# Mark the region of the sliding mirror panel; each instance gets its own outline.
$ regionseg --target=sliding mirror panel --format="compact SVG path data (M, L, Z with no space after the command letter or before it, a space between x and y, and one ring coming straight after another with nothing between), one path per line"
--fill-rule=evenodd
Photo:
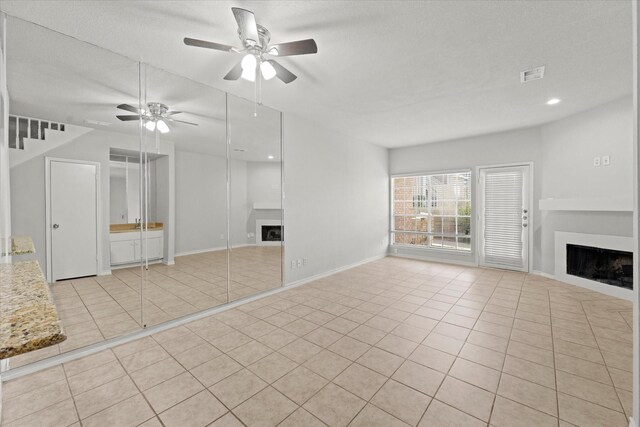
M9 158L8 139L6 135L8 124L8 110L9 102L6 78L6 48L5 39L6 15L0 12L0 264L11 262L11 239L7 237L11 235L9 192L10 188L9 177Z
M136 113L116 108L121 104L131 105L133 110L139 105L139 64L135 61L22 20L9 17L7 23L7 78L9 98L8 145L10 165L12 235L27 237L26 254L12 256L13 264L34 261L45 277L44 296L49 291L56 309L51 318L37 320L30 327L29 334L43 334L41 342L56 338L48 337L43 322L56 322L56 311L66 337L65 341L10 358L9 366L13 368L142 329L140 258L135 256L136 245L140 246L140 232L134 223L141 217L140 200L133 197L140 192L139 163L129 159L139 158L140 138L140 122L121 121L116 116ZM31 240L35 251L28 249Z
M281 114L277 111L228 94L229 153L230 223L230 251L229 255L230 271L229 291L231 300L235 300L281 286L282 281L283 224L282 219L282 165Z
M149 326L181 317L226 303L228 270L227 251L226 131L225 94L215 89L147 65L142 67L142 103L146 113L141 144L141 159L143 190L142 200L143 256L143 317L145 326Z

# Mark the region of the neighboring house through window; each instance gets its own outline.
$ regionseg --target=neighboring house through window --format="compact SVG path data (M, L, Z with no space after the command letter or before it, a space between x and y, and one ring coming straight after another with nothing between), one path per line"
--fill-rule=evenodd
M392 231L391 242L395 245L406 245L425 248L451 250L465 252L471 252L471 171L430 174L392 177Z

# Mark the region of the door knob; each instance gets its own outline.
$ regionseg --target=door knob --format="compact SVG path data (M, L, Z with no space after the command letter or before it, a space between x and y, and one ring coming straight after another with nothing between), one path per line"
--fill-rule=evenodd
M53 229L58 229L59 228L59 224L53 224Z

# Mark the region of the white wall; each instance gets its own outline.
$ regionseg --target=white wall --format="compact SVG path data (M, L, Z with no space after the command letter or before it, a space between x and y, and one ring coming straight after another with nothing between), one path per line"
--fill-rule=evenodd
M287 113L284 118L284 145L285 197L284 201L285 283L290 283L377 256L385 255L388 246L389 204L388 150L330 131L322 125ZM307 258L307 265L299 269L291 269L291 260Z
M230 159L229 163L230 173L230 181L229 185L230 191L230 216L229 227L230 237L229 241L232 246L239 246L251 243L248 233L248 216L251 208L247 196L248 187L247 162L242 160L234 159Z
M445 171L449 170L472 169L472 207L476 202L476 188L475 167L523 162L533 162L534 189L533 200L537 201L540 196L540 186L539 169L541 158L540 130L536 127L492 134L390 150L390 174L398 174ZM407 248L397 248L397 254L402 255L475 264L478 260L475 249L469 254L459 254L443 253L436 250L423 250ZM540 216L535 202L530 223L534 237L540 233ZM539 261L541 248L534 246L534 265ZM472 218L472 230L476 230L475 218Z
M554 274L554 231L564 231L631 236L632 230L631 213L580 212L541 212L538 208L538 200L542 198L602 198L618 196L630 196L632 192L632 107L630 98L623 98L576 115L541 126L474 137L390 150L390 174L439 171L509 163L533 162L534 184L532 230L534 242L533 253L533 270ZM461 262L477 263L475 254L466 256L444 254L434 251L398 249L399 254ZM610 155L611 165L607 167L593 168L593 156Z
M541 126L542 158L541 176L542 180L542 198L569 199L573 198L604 199L615 197L631 197L633 182L633 107L631 97L627 97L552 123ZM584 212L546 211L542 213L540 243L542 258L538 269L549 274L554 274L554 231L561 231L622 236L632 237L632 212ZM611 160L610 166L593 167L593 158L609 155Z
M218 248L226 248L227 225L226 202L226 159L222 157L176 150L175 155L176 179L176 255Z

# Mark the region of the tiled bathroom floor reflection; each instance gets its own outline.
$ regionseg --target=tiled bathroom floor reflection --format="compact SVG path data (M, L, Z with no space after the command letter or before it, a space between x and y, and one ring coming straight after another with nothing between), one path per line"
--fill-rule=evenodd
M63 426L81 422L83 426L242 426L407 426L627 426L631 408L631 303L536 276L502 271L460 267L394 258L385 258L158 334L4 384L4 427L47 424Z
M113 270L112 275L62 281L52 284L51 288L59 315L68 339L61 344L13 358L10 362L11 368L16 367L111 338L124 335L141 329L141 271L140 267ZM150 326L223 304L227 302L227 254L225 250L177 257L173 266L154 264L150 266L144 291L144 324ZM229 296L231 301L277 287L281 284L281 247L254 246L232 249L230 265L231 281Z

